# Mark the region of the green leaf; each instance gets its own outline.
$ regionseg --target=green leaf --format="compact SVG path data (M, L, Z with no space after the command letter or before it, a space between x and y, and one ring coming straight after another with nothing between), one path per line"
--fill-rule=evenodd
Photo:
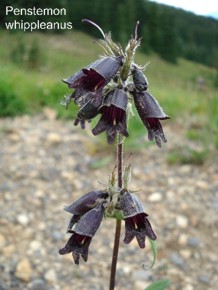
M153 260L151 264L148 268L144 267L148 270L151 269L154 265L156 260L157 254L157 246L156 241L154 241L148 238L148 240L149 240L153 255Z
M171 281L167 279L163 279L165 280L160 280L153 283L144 289L147 290L163 290L167 288L167 287L171 285Z

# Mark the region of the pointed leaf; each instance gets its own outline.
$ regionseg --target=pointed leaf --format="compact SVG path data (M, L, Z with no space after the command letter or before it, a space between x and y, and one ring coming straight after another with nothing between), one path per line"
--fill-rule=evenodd
M150 266L148 267L144 266L144 268L148 270L152 268L153 268L154 265L156 260L157 254L157 248L156 241L154 240L152 240L148 238L148 240L149 240L153 255L153 260Z
M165 280L160 280L153 283L144 289L147 290L163 290L167 288L167 287L171 285L171 281L167 279L163 279Z

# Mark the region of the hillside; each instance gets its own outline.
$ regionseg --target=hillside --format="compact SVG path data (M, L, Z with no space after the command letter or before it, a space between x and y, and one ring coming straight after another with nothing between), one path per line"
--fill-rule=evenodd
M11 0L9 12L5 11L8 4L4 3L1 9L1 16L2 20L1 27L4 28L11 26L16 27L11 31L21 30L31 31L30 23L34 25L33 32L40 28L43 33L55 32L62 33L67 30L76 29L81 30L94 36L97 36L97 31L83 24L81 20L85 18L93 20L101 26L104 31L112 30L115 41L126 43L131 33L133 33L136 22L140 20L140 34L145 39L141 49L145 52L153 51L169 62L176 63L180 57L217 68L218 66L218 20L208 17L199 16L189 12L169 6L145 0L124 0L120 1L112 0L105 1L99 0L86 0L74 1L64 0L46 1L38 0L33 2L25 0ZM32 11L33 7L42 11L49 8L50 10L55 9L58 13L55 15L45 12L37 14ZM35 24L43 22L51 27L46 29ZM51 24L56 22L59 23L63 28ZM12 13L15 6L19 13ZM30 9L30 13L26 10L22 12L18 9ZM64 9L64 13L59 13L58 9Z
M0 74L0 93L1 97L0 110L1 115L12 115L22 113L36 113L40 111L42 106L49 106L58 110L58 115L71 118L75 117L75 108L71 107L66 111L64 107L60 106L60 101L69 91L61 80L96 59L102 52L101 48L95 43L93 43L93 38L88 35L75 31L63 35L43 34L38 33L10 34L5 31L1 31L0 46L1 61ZM214 70L199 64L193 63L183 59L179 59L178 64L169 64L154 54L146 55L138 52L136 59L138 63L144 64L148 64L145 73L149 82L149 88L152 94L156 97L167 113L171 116L172 120L167 122L174 124L180 122L187 125L187 135L211 146L211 142L217 146L216 134L214 135L217 129L217 96L218 92L214 85L216 74ZM134 131L139 135L145 133L136 116L130 125L137 129Z

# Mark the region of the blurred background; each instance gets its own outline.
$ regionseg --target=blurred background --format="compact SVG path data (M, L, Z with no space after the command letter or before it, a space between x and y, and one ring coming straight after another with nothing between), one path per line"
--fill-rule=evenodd
M168 142L160 151L153 143L147 143L147 134L136 113L129 123L130 138L126 141L126 162L131 162L133 169L132 190L141 190L139 194L146 207L158 236L159 255L154 269L146 271L142 266L152 257L149 248L142 254L135 243L127 247L122 245L118 267L117 289L143 289L153 281L166 277L172 281L171 289L217 289L217 253L214 242L217 238L218 180L217 158L218 142L218 22L216 18L202 16L180 9L145 0L71 1L67 0L43 1L18 0L9 2L1 1L0 60L0 216L0 252L0 289L107 289L114 228L114 222L106 220L90 247L90 262L75 268L70 257L59 257L58 250L67 240L65 233L68 216L62 210L63 206L70 203L83 194L96 188L102 188L115 164L113 148L105 144L105 136L93 137L90 132L96 121L95 119L85 131L73 126L77 109L72 103L67 110L59 103L70 91L62 80L97 59L104 52L94 41L101 37L95 28L81 22L85 18L93 20L106 32L111 31L113 40L118 42L124 47L134 31L136 22L140 21L138 34L143 39L135 61L146 66L145 74L149 82L149 90L157 99L171 119L162 123ZM6 4L18 8L66 8L66 16L5 15ZM7 30L5 23L22 22L58 22L63 28L66 23L72 23L73 29L47 29L23 32L20 28Z

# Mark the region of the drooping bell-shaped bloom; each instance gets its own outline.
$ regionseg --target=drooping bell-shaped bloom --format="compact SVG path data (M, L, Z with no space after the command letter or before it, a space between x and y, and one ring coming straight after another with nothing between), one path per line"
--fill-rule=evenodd
M127 103L128 101L126 92L122 89L120 89L116 88L108 93L105 97L102 105L99 110L99 113L102 114L102 115L96 126L92 131L94 135L97 135L105 131L106 131L107 135L107 141L110 145L114 142L117 132L118 132L123 135L123 136L128 137L128 135L126 121L127 115L126 117Z
M145 247L145 243L146 235L149 239L153 240L156 240L156 236L152 228L150 223L147 218L148 216L144 211L142 204L139 200L135 195L128 192L129 191L124 191L121 196L120 201L120 205L123 212L125 223L125 232L124 243L128 244L132 241L134 237L136 237L138 244L140 248L144 248Z
M140 117L143 123L148 131L148 139L151 141L155 140L156 144L161 148L161 142L167 143L160 121L169 118L164 112L154 97L147 91L148 87L148 82L146 78L140 69L136 67L132 70L132 75L135 88L133 92L132 92L134 99L135 106Z
M160 120L164 120L170 118L163 111L159 104L158 103L153 96L146 91L145 91L140 92L136 91L132 93L134 97L135 106L140 117L143 123L147 129L148 131L148 139L151 141L155 140L156 143L160 148L162 140L165 144L167 142L161 125Z
M73 215L69 223L68 230L68 232L71 232L71 230L75 223L78 222L81 217L82 216L89 211L97 204L103 201L108 197L108 193L106 191L102 191L101 190L97 191L92 191L87 193L71 204L71 205L64 207L64 210L72 214L74 214Z
M87 121L89 122L95 117L99 114L99 109L102 104L102 100L103 101L101 93L97 92L95 93L89 92L74 101L80 106L79 112L78 110L77 116L74 123L76 126L80 123L83 130L85 127L85 121Z
M102 105L103 98L102 91L105 85L109 83L116 74L120 68L122 64L122 57L107 57L103 57L84 68L80 71L76 73L68 78L63 80L66 84L67 83L69 88L76 89L65 101L67 108L73 98L75 103L80 107L80 109L74 123L74 125L80 124L82 129L86 128L85 127L85 121L90 121L97 116L99 107Z
M101 223L103 217L104 211L104 207L103 203L98 203L95 207L86 212L79 220L76 224L72 232L72 235L65 246L61 249L60 248L59 253L62 255L67 254L72 252L72 254L75 264L79 265L80 256L82 257L85 262L87 262L88 258L88 254L89 246L91 242L92 238L95 234Z
M137 91L146 91L148 88L148 83L147 79L140 69L135 66L134 67L132 71L132 75L134 84Z
M69 88L74 88L79 90L80 91L92 91L92 92L100 90L113 78L119 69L122 64L122 58L119 56L115 58L111 57L103 57L96 61L92 63L88 66L84 68L80 71L76 73L68 78L63 80L64 82L68 84Z

